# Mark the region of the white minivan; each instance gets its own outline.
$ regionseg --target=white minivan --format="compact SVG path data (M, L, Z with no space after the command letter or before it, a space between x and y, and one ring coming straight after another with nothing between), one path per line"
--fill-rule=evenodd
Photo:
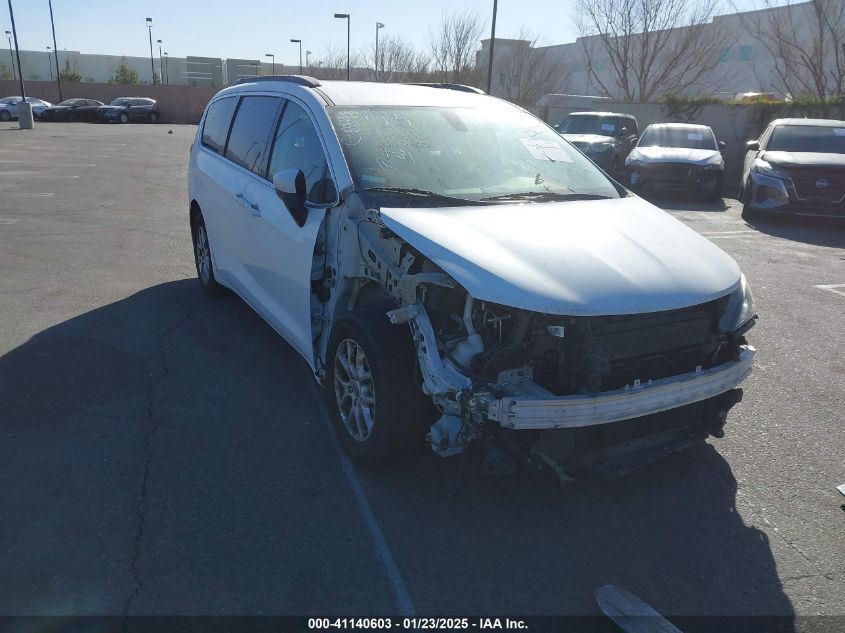
M218 92L207 107L190 152L189 215L200 284L211 295L227 287L245 300L304 357L327 393L340 443L353 458L368 464L384 461L425 440L441 456L458 454L474 441L485 450L484 468L493 473L509 472L521 464L537 464L564 478L582 469L613 476L711 435L722 436L727 412L742 396L737 386L751 372L754 350L743 337L756 318L751 291L733 258L680 222L617 184L544 122L509 102L449 85L431 86L325 81L293 76L253 78Z

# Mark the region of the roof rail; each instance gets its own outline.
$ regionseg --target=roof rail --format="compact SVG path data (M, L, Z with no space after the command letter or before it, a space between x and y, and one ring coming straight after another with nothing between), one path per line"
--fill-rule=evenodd
M302 75L265 75L261 76L244 77L236 81L235 85L247 83L271 81L292 83L313 88L321 87L320 81L313 77Z
M437 88L454 90L479 94L487 94L482 90L472 86L454 83L442 83L412 82L407 85L413 85Z

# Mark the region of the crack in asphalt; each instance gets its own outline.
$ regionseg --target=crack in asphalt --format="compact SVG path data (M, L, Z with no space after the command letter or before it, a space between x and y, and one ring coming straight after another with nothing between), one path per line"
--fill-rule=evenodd
M167 358L167 350L164 343L165 339L179 328L193 316L193 310L181 302L177 302L187 313L156 337L155 344L159 354L159 370L157 375L149 382L147 392L147 416L145 422L151 425L144 436L143 449L143 461L142 478L139 497L134 511L137 522L137 527L133 541L133 553L130 567L134 588L125 603L123 611L124 617L128 616L135 601L143 588L139 568L141 549L146 523L146 506L152 458L152 437L162 425L161 418L156 419L155 412L155 390L163 379L167 377L170 371ZM124 620L124 631L126 628L126 620Z

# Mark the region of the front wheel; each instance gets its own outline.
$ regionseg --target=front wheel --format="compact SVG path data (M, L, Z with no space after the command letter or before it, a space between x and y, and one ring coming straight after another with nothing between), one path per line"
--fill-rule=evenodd
M751 200L753 196L753 190L750 179L749 179L743 187L742 192L742 197L743 205L741 213L741 219L748 221L754 219L758 214L751 204Z
M120 123L125 124L129 122L129 118L127 114L125 113L121 113L119 117L119 119Z
M383 463L422 445L426 429L425 422L431 423L431 406L417 385L414 376L415 357L412 339L407 327L389 324L383 307L352 312L343 316L335 325L327 351L326 393L331 409L335 433L343 449L357 462L368 465Z

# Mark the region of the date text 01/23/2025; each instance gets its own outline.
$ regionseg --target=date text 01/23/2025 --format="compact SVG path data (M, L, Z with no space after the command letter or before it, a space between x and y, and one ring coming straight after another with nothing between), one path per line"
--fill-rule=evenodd
M514 630L527 629L528 625L523 620L507 618L434 618L416 617L394 618L387 617L383 618L309 618L307 627L311 630L345 629L350 630L386 630L394 628L404 630L458 630L462 629L497 630Z

